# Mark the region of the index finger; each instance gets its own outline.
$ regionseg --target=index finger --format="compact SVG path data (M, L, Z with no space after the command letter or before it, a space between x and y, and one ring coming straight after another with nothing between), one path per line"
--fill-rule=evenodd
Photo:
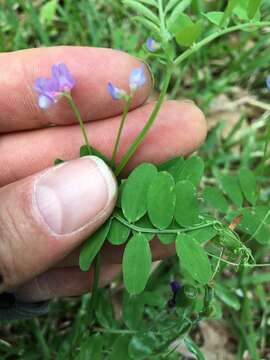
M63 98L56 104L43 112L38 106L37 95L33 88L34 82L38 77L50 77L51 65L63 62L67 65L76 81L76 85L72 91L74 99L85 121L102 119L122 113L123 101L113 101L107 90L107 85L110 80L117 87L128 91L128 81L131 70L141 65L140 61L124 52L110 49L69 46L57 47L23 50L10 53L4 53L0 55L0 132L7 132L44 127L49 124L65 125L75 123L73 112ZM147 81L140 91L136 92L131 108L136 108L145 102L151 89L151 77L149 71L146 72Z

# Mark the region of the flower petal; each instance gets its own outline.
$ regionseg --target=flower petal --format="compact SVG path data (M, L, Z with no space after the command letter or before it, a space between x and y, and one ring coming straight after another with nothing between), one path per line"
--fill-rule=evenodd
M136 68L132 70L129 80L130 89L135 90L142 87L146 81L144 69L144 65L142 64L140 68Z
M44 95L40 95L38 99L38 104L41 109L45 109L51 106L54 102L53 100Z

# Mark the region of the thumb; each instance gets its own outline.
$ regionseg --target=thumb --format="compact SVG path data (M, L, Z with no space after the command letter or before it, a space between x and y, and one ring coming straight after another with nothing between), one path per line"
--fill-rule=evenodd
M63 258L76 247L88 236L94 232L110 215L115 205L117 192L117 185L113 174L106 164L100 159L94 156L88 156L55 166L35 175L13 183L0 189L0 291L5 291L26 281L43 272Z

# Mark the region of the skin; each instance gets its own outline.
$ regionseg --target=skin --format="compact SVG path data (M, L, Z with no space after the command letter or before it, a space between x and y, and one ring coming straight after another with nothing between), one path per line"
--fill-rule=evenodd
M87 232L67 237L65 241L60 241L31 218L27 190L37 173L51 166L56 158L70 160L78 157L79 148L83 142L81 131L65 98L44 112L39 108L37 102L37 95L33 89L34 80L41 76L49 77L52 64L65 62L76 80L76 85L72 93L74 100L82 114L92 145L110 157L123 106L123 101L113 101L107 90L108 81L128 91L128 78L132 69L141 65L140 61L123 52L107 49L72 47L56 47L20 51L0 54L0 68L5 70L1 73L0 90L0 169L0 272L3 279L0 291L12 291L25 301L38 301L52 298L56 296L75 296L90 290L92 278L92 269L87 273L80 271L78 267L78 256L82 240L97 227L87 228ZM159 163L177 155L187 155L196 150L204 141L207 130L204 116L194 103L187 101L165 101L154 125L125 170L125 175L141 162ZM135 95L123 134L118 155L118 161L128 148L144 124L153 107L153 101L147 102L152 86L150 73L147 72L147 82ZM119 273L123 249L106 244L102 253L101 285L108 283ZM155 260L171 255L174 251L173 246L165 246L155 239L151 244ZM108 217L113 209L113 204L105 216Z

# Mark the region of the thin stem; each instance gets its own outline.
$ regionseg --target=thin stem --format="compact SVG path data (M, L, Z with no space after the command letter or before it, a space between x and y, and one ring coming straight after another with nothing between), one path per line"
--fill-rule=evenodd
M97 295L99 283L100 270L101 260L100 252L96 255L95 261L94 274L94 278L92 287L92 291L89 308L89 324L91 325L94 319L94 310L95 310L98 298Z
M120 125L117 134L113 151L111 162L114 168L115 165L116 157L118 149L121 136L122 132L129 109L132 98L132 96L130 96L128 100L125 103L124 109L122 115Z
M224 248L222 248L217 262L214 272L211 278L211 281L213 281L218 272L222 258L224 252Z
M131 224L119 215L115 214L113 217L124 225L135 231L143 233L148 233L157 234L161 233L162 234L176 234L183 233L191 231L208 227L220 224L220 222L216 220L214 221L196 225L196 226L184 228L185 229L169 229L161 230L153 228L145 228L137 226L138 225Z
M221 30L210 35L201 41L195 44L184 52L174 61L175 65L179 65L181 63L190 56L204 46L211 42L217 38L229 33L236 31L245 29L250 27L253 26L255 27L270 26L270 22L266 21L265 22L261 22L247 23L234 26Z
M136 138L133 143L124 155L122 159L116 168L115 173L116 176L118 176L124 168L137 149L148 132L153 124L161 107L161 106L166 95L172 74L172 68L171 64L168 64L164 82L163 87L153 110L147 122L144 127Z
M219 260L219 261L235 267L238 267L242 264L240 263L234 263L224 259L219 256L217 256L209 252L206 253L209 255L209 256ZM245 268L249 268L266 267L270 267L270 263L255 264L251 264L246 263L243 265Z
M80 127L82 131L85 143L85 145L88 147L90 155L91 153L91 148L89 142L87 133L81 115L72 98L70 94L66 93L64 93L64 95L69 102L75 115L77 120L78 120Z
M40 328L40 324L38 320L39 319L34 319L33 318L32 323L34 326L35 331L35 335L40 346L42 354L43 354L43 359L49 360L50 359L51 359L50 349L47 344L43 334Z

